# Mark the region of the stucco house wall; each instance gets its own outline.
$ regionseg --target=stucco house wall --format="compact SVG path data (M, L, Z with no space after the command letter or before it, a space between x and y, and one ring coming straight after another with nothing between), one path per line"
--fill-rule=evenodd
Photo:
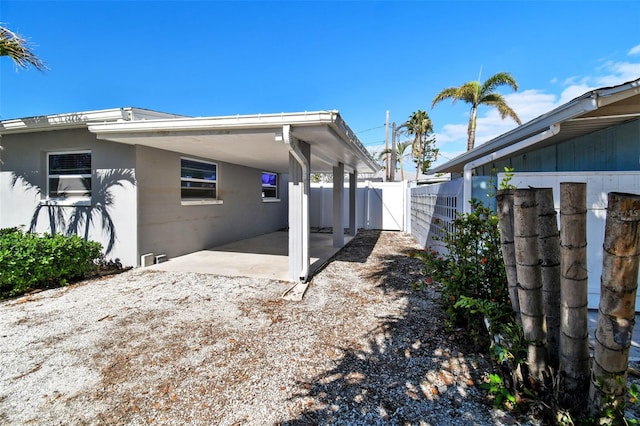
M218 161L214 158L186 157L217 163L218 198L223 203L216 204L186 205L181 202L180 187L180 153L141 146L136 146L136 174L138 182L138 228L141 253L166 254L169 258L254 236L275 231L287 227L287 174L279 174L280 202L264 202L262 198L261 170Z
M134 266L137 259L135 151L133 147L105 141L98 141L94 135L83 129L64 130L4 135L2 139L3 148L0 169L0 228L20 226L42 233L74 233L102 243L108 259L118 258L125 264ZM92 154L92 195L90 205L76 206L63 203L50 203L46 201L47 170L46 163L47 153L90 150Z
M118 259L126 266L140 266L140 255L148 253L166 254L169 258L233 241L287 228L287 174L279 174L279 201L264 202L262 198L261 170L218 161L214 158L195 158L218 163L218 183L220 204L182 205L180 191L180 153L158 149L99 140L85 128L4 135L2 139L3 150L0 168L0 228L20 226L42 233L73 233L102 243L107 259ZM92 155L92 197L88 206L46 202L47 171L47 153L90 150Z

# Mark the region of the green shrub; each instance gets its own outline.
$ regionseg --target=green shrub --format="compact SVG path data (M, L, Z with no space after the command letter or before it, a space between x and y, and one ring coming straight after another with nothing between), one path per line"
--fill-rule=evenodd
M69 282L90 276L97 268L95 261L101 256L102 246L98 242L86 241L76 235L70 236L26 233L17 228L0 229L0 295L4 297L22 294L32 289L67 285Z
M412 253L412 255L421 259L424 265L423 271L424 279L414 287L423 288L434 281L440 283L442 287L441 292L442 302L449 319L449 327L465 327L476 340L487 336L482 317L490 312L489 319L492 323L508 321L512 313L508 293L506 276L501 251L497 215L477 200L471 200L472 211L467 214L459 214L454 221L454 231L441 238L446 250L443 254L429 248L425 250ZM484 312L479 306L491 306L490 311Z

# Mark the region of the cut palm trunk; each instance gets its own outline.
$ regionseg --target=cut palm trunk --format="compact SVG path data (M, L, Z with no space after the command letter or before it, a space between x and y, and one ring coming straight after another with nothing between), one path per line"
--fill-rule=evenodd
M552 188L537 188L536 193L536 201L538 205L538 240L539 256L541 264L541 274L544 310L546 318L547 332L547 340L549 356L549 365L556 371L559 363L560 305L560 239L557 220L557 215L554 205L553 192Z
M587 405L587 391L589 383L589 367L588 302L587 243L586 218L587 209L586 200L586 183L560 183L560 245L561 259L560 292L561 329L560 338L560 368L562 380L559 385L559 401L562 406L576 412L582 412Z
M546 340L546 321L544 311L541 277L541 271L538 247L538 216L535 189L516 189L514 196L514 241L518 282L518 294L521 318L524 336L528 343L527 365L530 377L537 385L546 384L550 376L548 368L548 356Z
M598 323L595 336L594 358L589 395L591 413L598 416L607 408L620 408L624 402L626 387L629 352L634 324L636 296L640 255L640 196L632 194L610 193L608 197L608 203L603 250L603 263Z
M515 189L502 189L497 191L496 196L498 209L499 227L501 242L501 247L508 287L508 292L516 321L521 324L519 299L518 294L516 260L515 256L514 235L514 220L513 201Z

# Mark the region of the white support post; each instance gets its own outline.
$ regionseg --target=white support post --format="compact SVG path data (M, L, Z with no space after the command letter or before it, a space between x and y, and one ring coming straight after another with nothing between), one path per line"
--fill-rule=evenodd
M343 204L344 182L344 163L338 163L338 166L333 167L333 246L340 248L344 246L344 228L343 211L344 213Z
M294 281L307 281L309 274L310 257L309 252L309 215L310 171L308 166L310 157L310 145L295 139L289 133L288 125L284 127L284 140L290 147L289 160L289 246L288 250L289 266L289 280Z
M357 233L357 202L356 198L357 194L357 170L354 169L352 173L349 174L349 235L354 237Z

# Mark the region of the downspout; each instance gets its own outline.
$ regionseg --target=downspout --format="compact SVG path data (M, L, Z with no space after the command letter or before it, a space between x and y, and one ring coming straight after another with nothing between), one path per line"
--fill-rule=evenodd
M291 137L290 132L290 124L283 125L283 139L295 161L299 164L302 170L302 181L303 185L302 196L302 228L303 234L302 249L303 265L299 275L301 281L306 282L309 274L309 241L308 237L309 221L309 197L308 193L309 183L309 164L307 159L300 149L296 139Z
M470 213L471 209L470 205L472 188L472 172L474 168L526 148L539 142L558 134L560 130L560 124L557 123L550 126L549 129L525 139L515 144L506 147L500 150L484 156L465 164L463 170L463 213Z

